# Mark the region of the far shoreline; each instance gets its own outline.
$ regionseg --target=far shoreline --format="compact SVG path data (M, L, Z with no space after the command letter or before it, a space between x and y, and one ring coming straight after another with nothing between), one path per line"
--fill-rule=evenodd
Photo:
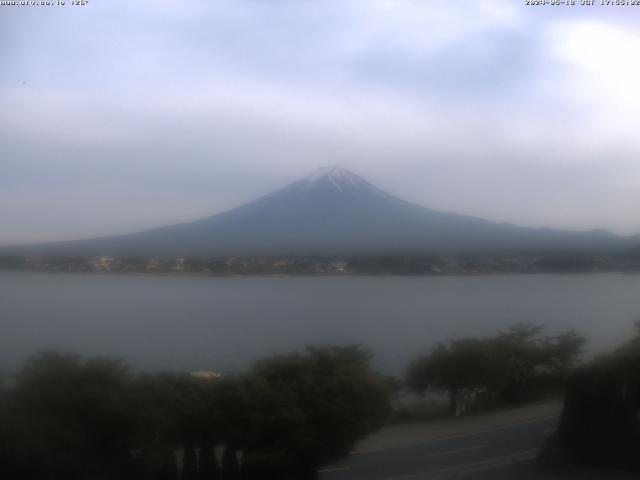
M607 275L640 275L640 270L608 270L581 272L563 271L534 271L524 272L518 271L508 272L469 272L434 274L382 273L235 273L231 274L187 272L183 273L173 272L135 272L81 271L41 270L15 269L0 269L0 274L12 273L23 274L64 275L106 277L120 277L169 278L205 278L222 279L245 278L335 278L456 278L464 277L469 278L515 276L565 276L569 277Z

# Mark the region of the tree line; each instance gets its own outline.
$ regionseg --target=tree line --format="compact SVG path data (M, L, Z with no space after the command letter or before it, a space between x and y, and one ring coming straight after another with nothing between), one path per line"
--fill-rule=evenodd
M318 466L347 455L358 440L382 424L389 410L388 390L383 379L370 369L368 353L357 347L309 348L306 352L276 356L260 361L247 374L221 378L215 375L159 374L135 374L122 362L109 359L84 360L74 355L46 353L30 359L15 378L4 382L0 396L0 466L3 478L62 480L116 479L120 480L281 479L316 479Z
M72 354L42 353L28 360L17 374L0 382L0 468L4 477L28 480L198 480L212 479L315 480L319 467L345 457L363 437L383 425L390 418L393 389L401 385L415 391L443 393L448 397L450 415L460 415L468 409L511 404L562 392L567 378L575 390L569 390L568 403L576 403L575 369L583 352L584 339L573 331L545 336L543 326L519 323L493 336L460 338L438 345L409 364L404 381L389 381L370 368L371 354L357 346L310 347L302 352L273 356L256 362L247 373L222 377L210 371L193 374L161 373L136 373L121 361L110 359L84 359ZM627 378L639 372L640 344L636 341L605 363L625 375L612 376L609 370L596 369L600 379ZM637 376L632 389L614 388L629 404L640 398ZM569 419L564 424L574 426L564 438L586 438L584 434L576 435L576 421Z
M442 391L448 395L450 414L460 416L469 407L488 407L503 404L512 404L548 394L561 392L567 377L580 359L585 339L573 331L551 336L543 334L544 326L521 322L494 336L485 338L462 338L439 344L429 353L414 360L407 369L406 383L413 390L420 393L431 390Z

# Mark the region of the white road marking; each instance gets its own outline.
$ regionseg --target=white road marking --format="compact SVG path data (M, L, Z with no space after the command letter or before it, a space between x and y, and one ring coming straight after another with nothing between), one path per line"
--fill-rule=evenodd
M558 414L551 414L530 419L488 428L483 428L476 430L450 434L444 434L428 440L418 440L410 442L400 443L385 447L372 448L364 450L355 450L350 453L351 456L360 455L390 450L402 449L408 447L421 446L442 441L453 439L463 438L481 434L495 432L515 428L526 425L533 424L560 417Z
M352 467L346 466L342 467L334 467L318 470L319 473L325 473L341 471L348 471Z
M479 462L475 465L463 469L457 472L460 475L466 475L478 473L503 467L535 459L539 454L539 449L532 449L530 450L524 451L514 455L510 455L489 459L483 463Z
M467 464L453 466L435 470L418 472L414 473L391 477L387 477L378 480L410 480L414 479L433 480L449 478L451 474L462 475L467 475L499 468L531 460L537 457L540 449L531 449L511 454L494 457L484 460Z
M424 458L431 458L444 456L451 455L464 452L472 451L487 447L487 444L477 445L450 450L447 451L434 453L426 455Z

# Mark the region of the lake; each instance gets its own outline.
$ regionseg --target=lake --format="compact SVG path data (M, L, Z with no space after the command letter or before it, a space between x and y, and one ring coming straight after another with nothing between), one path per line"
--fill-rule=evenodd
M618 274L566 275L514 275L422 277L383 276L285 277L236 277L228 278L92 274L61 274L0 272L0 370L13 370L26 357L46 348L92 355L105 355L123 358L135 368L150 370L191 370L210 369L227 373L245 369L253 359L272 353L299 349L309 344L358 343L375 353L374 365L386 373L400 374L412 357L433 347L436 342L467 335L490 335L517 321L544 322L550 334L571 328L588 337L590 352L602 351L629 337L634 332L633 321L640 318L640 275Z

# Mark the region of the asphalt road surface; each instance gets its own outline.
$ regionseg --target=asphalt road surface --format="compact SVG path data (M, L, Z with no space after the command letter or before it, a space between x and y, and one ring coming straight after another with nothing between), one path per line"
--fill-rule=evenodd
M354 453L342 463L322 469L320 473L320 480L428 480L459 478L474 480L479 479L516 479L543 478L548 477L537 471L536 459L545 440L555 429L558 418L556 414L472 432L461 433L409 445L375 449Z

